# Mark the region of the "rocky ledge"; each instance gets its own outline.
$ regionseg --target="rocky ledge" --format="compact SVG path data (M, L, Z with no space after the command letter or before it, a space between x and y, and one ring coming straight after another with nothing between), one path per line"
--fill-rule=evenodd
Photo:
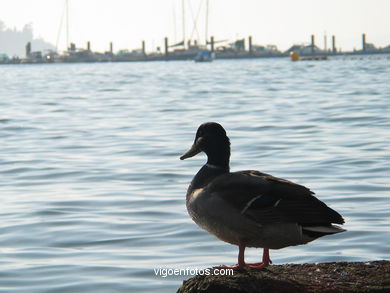
M234 293L260 293L264 292L271 293L322 293L379 292L383 293L390 292L390 261L384 261L356 262L341 262L310 264L296 264L272 265L266 268L258 270L254 269L246 269L235 271L232 276L224 276L213 274L194 277L183 282L183 285L178 289L177 293ZM210 269L210 272L219 273L214 271L215 269Z

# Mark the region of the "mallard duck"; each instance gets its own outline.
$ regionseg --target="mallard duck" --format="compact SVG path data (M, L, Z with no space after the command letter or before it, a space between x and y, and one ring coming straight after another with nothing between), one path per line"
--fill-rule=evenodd
M269 255L269 249L279 249L290 246L305 244L320 237L346 231L334 224L343 224L344 220L341 215L314 196L311 190L299 184L264 173L252 170L230 172L229 162L230 158L230 142L225 130L220 124L213 122L201 124L198 129L192 147L179 158L183 160L192 157L203 151L207 156L207 162L194 177L188 189L186 197L186 206L189 214L196 224L221 240L239 247L238 262L235 266L220 266L220 267L237 269L246 267L261 268L268 266L272 262ZM263 248L262 262L251 264L245 263L244 254L246 247Z

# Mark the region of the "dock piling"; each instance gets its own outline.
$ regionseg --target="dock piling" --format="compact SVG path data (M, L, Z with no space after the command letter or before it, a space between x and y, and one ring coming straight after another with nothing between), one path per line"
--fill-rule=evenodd
M336 45L336 38L334 34L332 37L332 52L335 53L337 52Z
M313 54L315 50L315 37L313 33L311 36L311 53Z
M31 53L31 42L27 42L27 43L25 47L25 51L26 57L30 57Z
M253 51L252 40L252 36L249 36L248 40L249 46L249 55L252 56L253 56Z
M168 49L168 38L166 37L164 38L165 50L165 54L166 60L168 57L168 52L169 54Z
M142 44L142 53L145 57L146 55L146 49L145 42L143 39Z
M366 35L364 32L362 35L362 49L364 53L366 50Z

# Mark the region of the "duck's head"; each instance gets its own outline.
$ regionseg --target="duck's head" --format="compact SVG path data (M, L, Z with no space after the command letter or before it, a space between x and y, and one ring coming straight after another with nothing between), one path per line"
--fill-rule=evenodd
M221 125L215 122L207 122L200 125L196 133L195 139L193 144L191 148L179 158L182 160L192 157L203 151L205 152L208 158L208 163L211 164L224 167L229 164L230 152L230 142L225 130Z

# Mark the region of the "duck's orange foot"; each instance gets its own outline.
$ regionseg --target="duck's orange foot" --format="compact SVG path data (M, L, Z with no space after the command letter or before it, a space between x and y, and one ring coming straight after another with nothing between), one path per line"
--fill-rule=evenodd
M226 265L222 265L214 267L214 268L219 269L229 269L238 270L248 268L260 269L268 266L270 264L267 262L259 262L261 263L246 264L248 263L241 264L231 265L233 266Z
M267 267L270 264L267 262L259 262L261 263L246 264L246 266L250 268L259 269Z
M237 270L245 268L245 265L241 265L237 264L235 265L222 265L214 267L216 269L230 269Z

